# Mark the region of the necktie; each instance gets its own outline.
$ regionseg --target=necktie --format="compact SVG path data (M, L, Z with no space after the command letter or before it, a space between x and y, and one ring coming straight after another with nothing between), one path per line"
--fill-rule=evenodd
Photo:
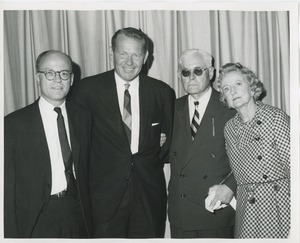
M72 196L75 198L77 195L76 181L75 180L72 167L73 160L72 158L72 154L68 140L65 125L63 116L60 107L55 107L54 109L58 114L57 121L58 131L61 148L63 160L65 168L65 173L67 184L67 192Z
M199 113L197 109L197 108L199 104L199 103L197 100L195 103L194 101L195 109L194 114L192 119L191 126L191 130L192 140L194 140L196 135L196 133L200 123L199 117Z
M131 97L128 90L130 85L131 84L126 83L125 85L124 98L123 116L123 120L126 133L129 142L129 146L131 143L131 125L132 121L131 110Z

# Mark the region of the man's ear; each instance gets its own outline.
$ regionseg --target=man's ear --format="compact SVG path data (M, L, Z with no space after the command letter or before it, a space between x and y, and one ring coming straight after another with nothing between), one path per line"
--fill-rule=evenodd
M74 85L73 84L74 78L74 73L72 73L70 79L70 86Z
M109 49L110 61L110 67L114 67L114 55L113 50L111 45Z
M35 76L35 80L39 86L40 84L40 73L36 73Z
M143 63L145 64L147 60L149 53L147 50L146 52Z
M111 61L113 58L113 51L112 46L110 46L109 50Z
M215 69L213 68L215 67L210 67L209 70L209 76L210 80L213 78Z

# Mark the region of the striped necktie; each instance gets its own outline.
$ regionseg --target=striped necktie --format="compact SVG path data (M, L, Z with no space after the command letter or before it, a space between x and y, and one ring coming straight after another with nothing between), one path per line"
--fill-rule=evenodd
M197 100L195 103L194 101L195 109L194 114L192 119L191 126L191 130L192 140L194 140L200 123L199 114L198 110L197 110L199 103Z
M73 161L72 154L68 140L65 125L64 120L61 109L60 107L56 107L55 106L54 111L58 113L57 122L59 138L62 154L64 164L65 168L65 175L67 183L67 192L76 199L77 194L77 190L75 178L73 172Z
M125 84L124 99L123 116L123 120L126 133L128 140L130 146L131 144L131 127L132 123L131 108L131 97L128 90L130 85L131 84L127 83Z

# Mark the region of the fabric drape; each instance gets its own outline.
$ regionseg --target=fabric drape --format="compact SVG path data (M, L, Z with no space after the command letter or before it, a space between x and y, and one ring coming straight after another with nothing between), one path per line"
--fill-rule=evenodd
M145 10L135 11L111 10L96 10L86 11L64 10L4 10L4 111L5 115L31 103L39 96L39 89L35 80L35 61L38 55L45 50L56 49L63 51L70 55L75 63L75 80L106 71L113 68L110 49L112 36L117 29L130 26L142 29L151 38L153 52L148 61L146 70L150 76L160 79L167 83L175 90L177 98L185 94L181 84L177 77L177 68L178 58L182 51L189 48L200 48L212 54L215 58L216 76L218 76L218 68L228 62L239 62L253 70L265 85L267 94L263 101L268 104L278 107L289 113L289 88L290 84L289 65L289 13L285 11L204 11L200 10L190 11Z

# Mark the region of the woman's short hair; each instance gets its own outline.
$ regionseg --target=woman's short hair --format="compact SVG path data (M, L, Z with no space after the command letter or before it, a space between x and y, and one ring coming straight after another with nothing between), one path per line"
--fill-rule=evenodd
M249 83L251 91L254 93L253 97L255 101L259 100L261 95L265 90L263 84L252 71L238 62L236 63L228 63L222 66L220 70L219 71L219 76L217 80L218 86L220 90L220 101L225 104L227 104L223 91L221 88L222 79L227 73L235 71L240 73L244 75Z

